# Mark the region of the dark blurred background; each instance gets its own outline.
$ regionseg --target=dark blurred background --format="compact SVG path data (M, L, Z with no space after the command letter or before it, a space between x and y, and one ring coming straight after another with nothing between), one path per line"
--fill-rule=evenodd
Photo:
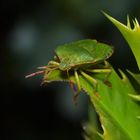
M78 104L76 107L72 100L73 94L71 89L67 83L52 83L45 86L40 86L42 76L37 76L29 79L25 79L24 76L32 72L34 72L36 67L46 65L49 60L53 58L55 47L60 44L86 38L95 39L115 46L115 52L113 56L110 60L110 62L115 68L128 69L132 71L137 71L136 63L130 50L117 29L105 18L101 12L101 9L122 22L126 24L126 15L129 14L131 18L137 17L138 21L140 21L140 1L138 0L95 0L39 0L41 1L33 0L2 0L0 3L0 59L1 65L0 72L1 76L0 80L1 92L1 100L3 109L1 113L4 118L4 134L5 140L52 140L83 140L82 134L83 132L81 124L85 122L88 118L88 109L89 99L85 94L81 94L78 98Z

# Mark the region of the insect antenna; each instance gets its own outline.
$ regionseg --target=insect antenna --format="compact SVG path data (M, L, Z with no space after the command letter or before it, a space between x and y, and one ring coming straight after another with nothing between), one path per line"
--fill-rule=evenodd
M29 78L43 73L45 72L43 69L42 71L38 71L25 76L25 78Z
M29 78L43 73L46 71L44 70L48 68L48 66L40 66L42 67L38 67L36 68L41 70L30 74L26 76L25 77L25 78Z

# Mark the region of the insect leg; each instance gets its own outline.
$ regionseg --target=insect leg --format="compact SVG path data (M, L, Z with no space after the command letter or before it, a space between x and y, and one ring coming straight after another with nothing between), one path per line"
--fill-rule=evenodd
M96 69L92 72L99 73L97 72L102 73L106 73L104 80L103 79L104 84L105 84L109 87L111 88L112 86L111 82L108 81L108 77L109 77L112 71L111 69L98 69L100 70Z
M77 91L76 87L73 81L71 80L69 80L69 83L74 93L75 96L77 94L75 94Z
M92 82L94 87L95 87L95 92L97 92L97 87L98 83L97 83L96 79L95 79L89 75L82 71L80 71L82 75L83 76L88 80Z
M112 70L108 68L109 69L88 69L85 71L96 73L106 73L106 75L103 81L108 87L112 87L111 83L108 81L108 77L109 77L112 71Z
M74 93L76 93L77 90L74 83L70 78L69 74L69 70L67 70L67 74L69 81L69 83Z
M104 68L109 68L110 66L110 64L106 61L104 61Z
M104 81L103 79L104 84L105 84L109 87L110 87L111 89L112 85L110 81L108 81L108 79L112 71L111 69L111 72L108 72L107 75L106 74Z
M77 84L78 89L77 92L74 87L74 91L76 91L74 97L73 98L74 102L76 103L77 98L80 91L81 91L81 87L79 78L78 74L76 70L74 70L75 79Z
M112 70L110 69L86 69L86 71L96 73L111 73Z
M78 91L81 91L81 87L79 78L78 74L76 70L74 70L74 73L76 81L78 87Z
M59 65L59 63L55 61L49 61L48 65L60 66Z
M110 68L106 69L86 69L86 71L96 73L106 73L107 74L105 78L105 79L109 79L108 78L112 71L112 69L108 69Z

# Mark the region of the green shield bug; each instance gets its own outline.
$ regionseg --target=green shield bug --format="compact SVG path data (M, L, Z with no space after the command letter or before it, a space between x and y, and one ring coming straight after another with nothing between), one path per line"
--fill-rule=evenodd
M95 86L95 92L97 87L97 82L95 78L89 75L89 73L107 73L108 76L111 72L111 68L110 70L109 65L106 61L112 54L114 50L113 47L110 46L103 43L100 43L95 40L87 39L86 40L82 40L58 46L55 51L55 55L54 60L50 61L49 62L47 66L40 67L38 68L43 70L31 74L26 76L26 78L34 76L38 74L43 73L48 74L54 70L58 69L61 71L67 72L68 79L69 77L69 72L72 71L75 77L75 79L78 89L76 92L75 97L78 95L79 91L81 91L81 87L79 77L79 75L84 77L89 80L92 81L94 88ZM72 84L71 80L70 83Z

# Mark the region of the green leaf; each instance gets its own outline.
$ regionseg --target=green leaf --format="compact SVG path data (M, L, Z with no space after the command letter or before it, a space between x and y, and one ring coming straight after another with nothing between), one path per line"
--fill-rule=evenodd
M140 116L140 112L139 105L132 99L127 95L130 93L133 95L137 95L126 76L121 72L123 78L121 79L113 69L111 76L110 74L109 81L111 82L112 86L113 87L108 87L103 81L98 79L98 93L94 93L94 89L92 85L91 81L88 80L81 76L80 77L80 83L82 87L90 97L91 101L95 107L96 111L99 115L102 126L104 133L100 135L100 132L96 131L90 127L88 126L87 130L93 130L93 134L95 134L90 137L96 136L97 138L96 140L100 139L109 140L139 140L140 122L138 118ZM48 73L46 78L44 75L44 78L45 82L58 81L66 81L71 80L75 83L75 79L73 75L70 75L68 80L66 73L59 70L53 70L48 76ZM88 140L88 136L86 139ZM93 137L92 140L94 140Z
M135 90L124 73L120 70L121 79L112 67L112 73L108 76L108 81L104 81L105 77L106 77L105 73L101 73L95 74L90 71L86 77L82 72L79 76L78 83L75 78L73 70L71 68L69 74L65 71L59 67L59 63L54 61L50 61L45 69L46 69L43 81L43 83L47 83L55 81L65 81L73 83L80 85L85 92L90 98L91 102L94 106L96 111L99 116L100 121L103 131L101 131L92 117L90 113L90 120L85 126L86 135L85 136L86 140L139 140L140 138L139 134L140 130L140 109L139 105L140 97ZM127 26L124 25L110 16L104 13L107 18L118 28L128 43L131 49L135 56L139 68L140 70L140 29L138 21L136 19L133 21L134 27L132 30L128 16L127 21ZM134 74L130 72L129 73L140 85L140 78L139 74ZM98 82L97 89L95 91L96 86L92 84ZM100 55L100 50L95 52L95 54ZM67 57L67 48L65 53L63 55ZM30 77L36 74L34 73L26 77ZM74 59L70 55L69 60ZM102 61L103 60L109 57L103 57ZM77 53L73 50L72 48L72 53ZM79 54L78 57L80 57L82 53ZM67 70L70 68L66 66ZM75 58L73 62L75 64ZM77 62L76 64L73 66L77 66ZM77 68L81 69L78 66ZM112 51L108 51L111 52L112 55ZM37 73L43 72L41 71ZM109 69L110 71L110 66ZM69 62L68 65L69 66Z
M127 70L128 73L136 80L139 85L140 85L140 74L138 72L138 74L130 72L132 71Z
M92 98L93 102L100 117L101 122L103 127L104 133L104 139L107 140L121 140L119 139L128 140L138 140L139 138L140 123L138 119L135 117L139 116L140 112L139 106L130 98L129 99L128 93L132 93L134 95L136 94L125 75L123 73L123 79L121 80L115 72L114 70L109 79L109 80L112 84L112 89L110 89L103 84L101 83L103 82L99 81L99 90L100 98L98 99L91 95L90 98Z
M140 101L140 95L138 95L128 94L130 97L137 101Z
M84 128L83 126L85 132L87 132L84 134L85 140L103 140L103 137L101 127L99 127L98 119L97 114L96 115L94 108L93 110L93 105L89 106L89 118L88 123L87 121L84 125L83 123Z
M130 23L129 16L127 16L127 26L118 21L112 17L105 13L103 14L117 27L122 34L125 39L128 43L136 59L139 69L140 69L140 27L138 22L136 18L135 19L134 21L133 19L134 28L131 27Z

